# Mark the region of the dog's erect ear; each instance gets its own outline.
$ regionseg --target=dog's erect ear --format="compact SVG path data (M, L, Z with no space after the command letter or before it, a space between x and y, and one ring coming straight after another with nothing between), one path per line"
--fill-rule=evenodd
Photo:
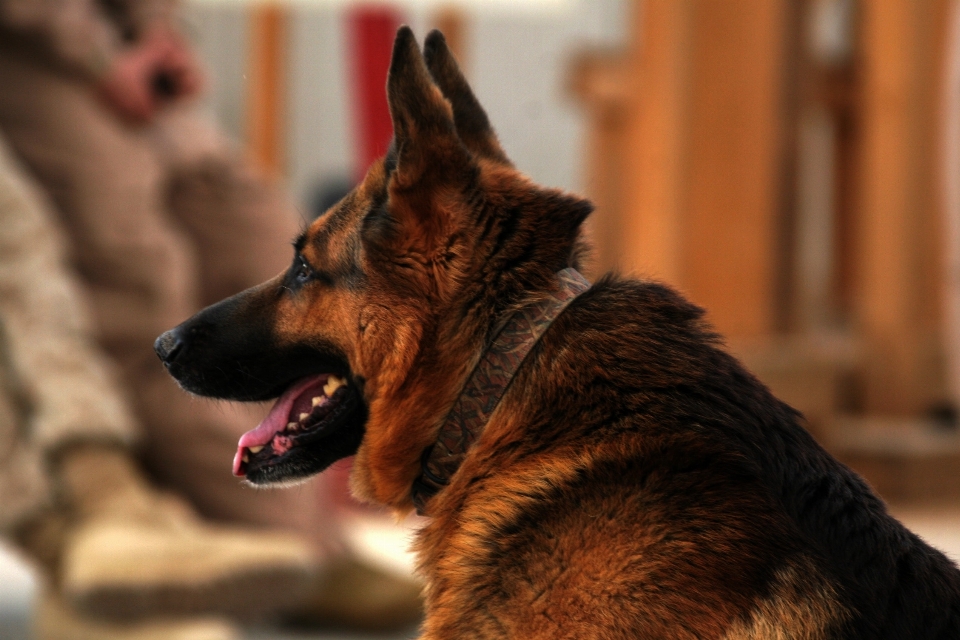
M511 164L505 154L491 126L487 115L472 91L447 44L443 34L437 30L433 30L427 36L424 46L424 56L426 64L435 82L452 105L456 130L460 138L470 151L479 156L505 164Z
M469 153L457 135L451 106L431 77L411 29L405 25L397 31L387 83L387 96L394 129L394 137L397 153L397 164L392 177L398 185L410 186L420 179L426 169L451 169L470 161Z

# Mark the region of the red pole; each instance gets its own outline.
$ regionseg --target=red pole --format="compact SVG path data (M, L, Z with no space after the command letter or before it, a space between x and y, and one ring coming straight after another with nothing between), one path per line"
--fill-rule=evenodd
M392 137L392 124L386 99L385 87L395 33L403 21L395 8L375 5L361 6L350 9L347 18L350 41L351 79L356 141L356 175L359 180L366 172L371 163L385 153Z

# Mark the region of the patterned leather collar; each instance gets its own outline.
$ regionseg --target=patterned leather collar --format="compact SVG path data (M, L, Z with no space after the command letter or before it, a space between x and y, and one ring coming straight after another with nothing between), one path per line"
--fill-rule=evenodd
M474 370L440 430L437 441L425 450L421 459L421 475L413 482L412 497L418 513L423 516L427 501L446 486L459 467L468 450L478 438L525 357L550 325L569 303L590 287L589 282L576 270L570 268L557 272L558 287L546 298L525 306L514 313L496 335Z

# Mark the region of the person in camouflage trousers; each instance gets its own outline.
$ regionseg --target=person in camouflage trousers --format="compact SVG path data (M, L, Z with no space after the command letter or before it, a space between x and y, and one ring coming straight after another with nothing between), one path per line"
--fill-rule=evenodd
M136 458L128 447L77 447L78 478L99 478L92 487L145 486L144 476L189 501L164 511L160 498L148 508L121 507L115 512L164 512L164 522L175 528L191 504L205 519L295 533L325 568L313 582L308 607L297 617L318 623L333 622L361 627L388 627L408 623L420 615L416 586L406 580L393 580L343 559L343 546L322 478L295 492L255 492L237 484L229 469L238 436L257 422L257 415L189 398L167 377L151 349L154 337L207 304L268 278L287 266L292 253L284 248L300 226L294 206L278 189L251 169L193 102L203 83L198 64L178 28L176 3L167 0L0 0L0 129L15 154L51 199L50 215L61 229L65 258L78 275L78 286L89 303L91 333L113 366L139 430ZM198 540L196 549L180 544L181 560L157 569L156 584L136 589L104 591L85 586L86 596L73 592L67 603L88 614L132 608L119 595L163 591L157 585L187 575L207 559L199 529L187 527ZM245 604L240 589L219 589L223 601L194 597L191 610L182 599L135 596L141 611L232 611ZM138 576L139 567L97 563L81 575L92 585L101 573ZM42 534L53 525L41 519L30 535L63 556L67 537ZM347 608L329 607L331 594L342 601L343 584L352 584ZM93 542L75 548L92 554L99 547ZM295 600L294 578L289 578L288 600ZM259 567L265 561L255 552L249 561ZM282 574L292 562L276 560ZM260 607L280 606L265 599ZM129 538L144 536L132 529Z
M292 535L204 524L182 500L155 489L139 470L132 453L141 438L137 421L117 383L117 372L93 340L90 315L78 283L66 263L66 245L40 192L0 139L0 528L43 568L46 589L36 630L39 638L92 639L151 637L229 639L237 636L229 621L194 617L205 612L233 613L251 604L222 598L221 593L251 587L251 581L279 580L294 594L305 591L317 566L314 551L306 542ZM269 611L290 601L279 594L259 609ZM181 616L176 622L149 620L159 614ZM106 618L147 619L123 624L106 622ZM87 620L71 608L96 614Z

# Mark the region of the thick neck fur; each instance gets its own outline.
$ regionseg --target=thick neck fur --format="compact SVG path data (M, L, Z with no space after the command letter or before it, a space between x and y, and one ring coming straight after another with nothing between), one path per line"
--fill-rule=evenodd
M458 210L451 212L463 225L453 233L463 245L452 250L470 258L435 276L450 280L432 287L436 291L450 291L449 297L435 301L436 307L425 314L414 337L416 345L397 345L415 354L404 366L408 374L393 381L393 386L383 386L371 401L367 437L358 455L358 470L353 489L361 496L405 511L411 507L410 487L419 473L422 451L434 441L439 429L487 344L492 330L505 315L554 287L556 271L578 264L581 249L580 226L593 207L586 201L553 189L533 188L526 177L508 166L482 160L475 180L468 181L458 194Z

